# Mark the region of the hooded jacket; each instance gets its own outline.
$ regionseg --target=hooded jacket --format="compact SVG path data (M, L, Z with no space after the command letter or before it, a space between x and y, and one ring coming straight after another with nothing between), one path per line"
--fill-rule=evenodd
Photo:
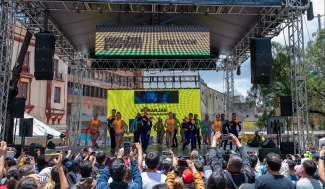
M85 177L87 178L82 178L76 185L80 186L83 189L96 189L96 180L94 178L90 177Z

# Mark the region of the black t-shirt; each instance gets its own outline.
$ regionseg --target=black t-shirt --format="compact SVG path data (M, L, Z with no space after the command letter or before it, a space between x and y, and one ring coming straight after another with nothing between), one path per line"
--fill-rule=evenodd
M288 178L282 175L276 175L267 174L260 176L256 179L255 183L256 189L291 189L295 189L295 188L291 180Z

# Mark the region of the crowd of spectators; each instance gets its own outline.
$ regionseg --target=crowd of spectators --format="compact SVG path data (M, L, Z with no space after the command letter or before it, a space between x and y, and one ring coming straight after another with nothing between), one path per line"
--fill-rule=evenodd
M83 149L77 154L59 152L53 155L42 154L38 150L36 158L23 153L17 158L7 158L7 152L12 151L16 154L15 148L8 148L6 142L0 142L0 174L1 182L0 189L96 189L183 189L187 188L192 189L247 189L251 188L264 189L274 188L279 189L322 189L325 182L325 171L324 166L325 146L311 158L302 158L298 155L288 155L286 159L282 160L279 154L269 153L261 163L256 152L248 153L235 135L230 134L230 141L237 145L237 150L230 155L227 162L218 148L220 141L221 133L217 132L211 142L211 148L207 154L203 155L194 150L188 159L184 157L176 157L171 150L169 157L163 157L157 152L150 152L144 155L140 143L134 143L129 153L120 148L116 157L107 156L104 151L88 149Z

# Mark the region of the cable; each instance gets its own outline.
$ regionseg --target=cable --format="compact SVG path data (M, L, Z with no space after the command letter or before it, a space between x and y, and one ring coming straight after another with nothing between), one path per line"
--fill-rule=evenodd
M310 42L311 40L308 28L306 23L306 19L303 15L302 17L304 18L305 24L307 31L309 39Z

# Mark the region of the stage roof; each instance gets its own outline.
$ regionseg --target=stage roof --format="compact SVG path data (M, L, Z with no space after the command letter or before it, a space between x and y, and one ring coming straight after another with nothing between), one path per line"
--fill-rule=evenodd
M40 31L34 28L43 26L44 15L43 10L49 10L49 31L54 33L57 39L56 44L57 50L61 51L62 56L71 59L83 58L83 55L90 55L91 60L97 64L97 68L100 68L101 62L107 60L101 59L94 60L96 26L101 25L158 25L166 22L165 25L204 25L210 27L210 47L211 57L196 57L196 59L203 59L211 61L220 61L221 55L231 55L227 58L233 58L232 63L235 68L249 57L248 53L249 42L260 30L262 34L268 37L277 36L282 29L280 25L286 19L278 16L284 12L284 8L282 0L225 0L174 1L158 0L151 1L139 0L128 1L110 0L104 1L100 0L86 1L51 0L49 1L30 1L25 3L20 2L19 7L25 15L21 17L21 22L35 32ZM117 59L128 59L128 57L114 57ZM214 69L217 67L212 65L210 69ZM157 20L155 16L158 15Z

